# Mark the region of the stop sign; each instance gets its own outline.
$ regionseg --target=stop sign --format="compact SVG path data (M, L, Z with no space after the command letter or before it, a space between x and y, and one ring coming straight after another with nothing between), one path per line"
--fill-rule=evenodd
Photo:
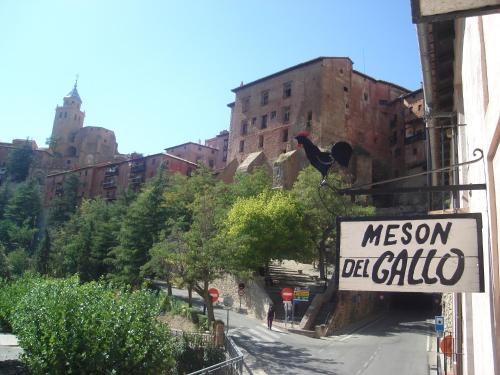
M293 298L293 289L291 288L283 288L281 291L281 296L284 302L285 301L291 301Z
M215 288L211 288L209 289L208 290L208 294L209 294L211 298L211 302L214 303L218 301L219 295L219 291Z

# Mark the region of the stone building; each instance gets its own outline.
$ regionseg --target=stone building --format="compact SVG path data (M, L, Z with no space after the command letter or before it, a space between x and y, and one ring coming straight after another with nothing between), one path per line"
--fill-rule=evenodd
M208 146L217 149L218 151L215 158L215 170L219 170L223 169L226 165L228 155L228 151L229 133L227 130L222 130L219 134L212 138L205 141L205 146Z
M208 145L203 145L198 143L189 142L164 149L168 153L197 164L202 163L206 166L213 170L218 169L217 163L219 154L219 149ZM219 169L222 163L223 162L219 163Z
M105 128L92 126L88 127L84 127L85 112L81 110L82 101L77 90L77 84L75 83L74 87L63 99L63 105L55 108L55 114L49 148L53 153L56 158L52 167L53 170L67 170L110 161L114 160L118 153L118 147L114 132Z
M103 163L66 171L50 174L46 177L44 197L44 205L49 206L51 202L55 197L64 193L64 182L69 176L73 175L77 176L79 180L78 195L80 199L84 198L89 199L98 197L102 197L108 200L115 200L119 193L131 188L136 190L146 181L157 175L160 166L162 162L169 173L180 173L184 175L189 175L197 166L193 163L170 154L162 153L142 157L137 157L132 159L116 162Z
M228 165L235 160L241 165L252 154L262 152L269 163L274 169L275 185L288 186L295 180L298 171L295 167L287 168L288 160L300 167L304 165L302 151L297 156L296 143L293 137L300 131L309 131L312 141L322 148L327 148L337 141L348 141L356 151L353 161L352 172L358 182L370 182L374 179L382 179L388 177L387 171L391 164L390 141L391 131L389 126L390 114L386 104L411 91L392 83L378 80L353 69L353 62L347 57L319 57L233 89L236 96L234 103L229 104L231 112L228 158ZM372 176L372 169L376 169L379 175Z

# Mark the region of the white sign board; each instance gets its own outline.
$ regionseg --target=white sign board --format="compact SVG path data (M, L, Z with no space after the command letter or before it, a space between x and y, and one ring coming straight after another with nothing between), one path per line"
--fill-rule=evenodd
M382 217L337 218L337 243L338 251L337 276L340 290L411 292L484 292L481 226L481 214L455 214L449 215Z

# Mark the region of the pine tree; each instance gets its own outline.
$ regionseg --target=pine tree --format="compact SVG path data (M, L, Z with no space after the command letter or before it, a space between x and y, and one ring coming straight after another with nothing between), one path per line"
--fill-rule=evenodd
M25 181L29 174L29 172L34 155L34 152L29 142L27 140L24 144L19 147L15 147L9 154L7 165L7 170L11 180L15 182L20 182Z
M71 175L63 182L63 191L62 195L57 197L52 201L49 213L49 224L52 226L58 226L68 221L71 216L76 210L79 202L78 199L79 178L75 175Z
M46 228L44 236L39 245L37 251L35 255L35 266L37 271L42 274L48 274L49 272L50 257L51 251L51 245L49 233Z

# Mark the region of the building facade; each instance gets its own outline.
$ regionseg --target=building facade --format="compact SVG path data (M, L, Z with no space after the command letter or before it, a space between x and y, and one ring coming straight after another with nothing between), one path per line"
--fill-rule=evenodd
M167 153L171 154L183 159L188 160L196 164L200 164L201 163L213 170L217 170L217 165L219 150L217 148L210 146L192 142L189 142L164 149Z
M433 168L473 160L480 156L479 149L484 153L484 160L454 170L446 175L433 177L433 183L466 184L486 184L486 190L463 191L451 197L447 208L458 211L481 213L483 226L481 232L483 248L482 266L485 289L484 293L456 293L443 295L443 314L445 318L445 329L453 338L453 355L447 366L448 373L492 375L500 373L500 256L499 247L500 169L499 147L500 143L500 53L497 40L500 33L500 0L452 1L412 0L413 19L417 26L423 74L427 124L431 143L444 151L431 159Z
M228 156L228 152L229 132L226 130L224 130L214 137L210 139L205 140L205 146L211 147L217 149L218 151L215 158L215 170L219 170L223 169L226 165L227 160Z
M125 191L130 188L136 190L140 188L143 183L157 175L160 165L163 164L167 172L172 173L179 173L189 176L197 166L196 164L169 154L160 153L143 157L138 157L128 160L112 163L105 163L89 166L67 171L50 174L46 177L44 197L44 205L49 206L51 202L56 196L64 194L64 182L70 175L77 176L79 181L78 196L81 199L90 199L98 197L102 197L107 200L113 200L117 198L120 193Z
M231 110L229 145L227 164L231 163L235 160L241 166L247 158L256 159L255 153L263 153L271 166L278 185L280 180L285 181L280 185L287 186L296 178L297 168L303 167L303 155L295 155L296 144L294 137L299 131L306 131L310 133L311 140L325 150L338 141L346 141L352 145L358 158L354 157L352 171L358 181L369 182L390 177L392 169L391 139L392 131L389 125L393 117L394 107L403 103L397 99L411 91L392 83L375 79L353 69L353 63L348 57L320 57L273 74L233 89L236 100L228 105Z

